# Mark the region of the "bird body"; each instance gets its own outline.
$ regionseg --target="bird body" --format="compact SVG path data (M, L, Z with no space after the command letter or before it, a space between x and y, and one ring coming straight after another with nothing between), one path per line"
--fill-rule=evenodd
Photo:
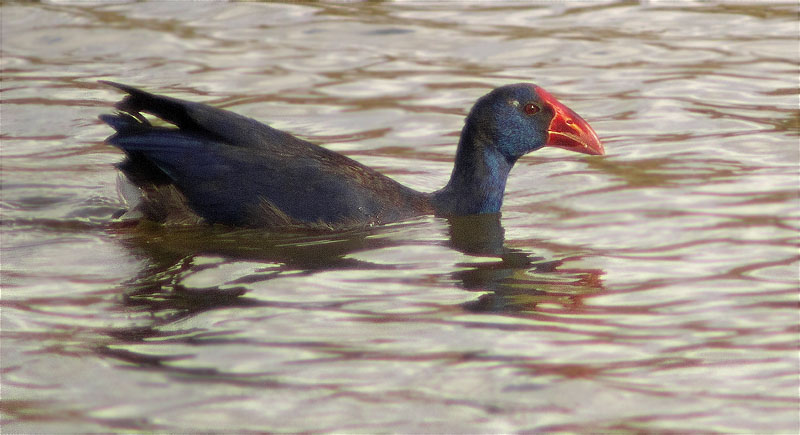
M115 106L120 113L99 116L117 132L107 139L108 143L123 150L127 157L118 167L129 180L141 190L140 212L146 217L158 221L201 221L235 226L343 228L394 222L425 214L454 215L498 212L501 206L506 179L516 159L555 140L547 129L562 112L568 111L570 126L579 125L579 130L565 132L573 143L555 144L591 154L603 154L602 145L586 122L537 86L524 84L501 87L479 100L467 118L458 147L455 166L449 183L441 190L430 193L418 192L350 158L238 114L204 104L153 94L123 84L104 82L129 94ZM151 125L141 112L152 114L176 127L159 127Z

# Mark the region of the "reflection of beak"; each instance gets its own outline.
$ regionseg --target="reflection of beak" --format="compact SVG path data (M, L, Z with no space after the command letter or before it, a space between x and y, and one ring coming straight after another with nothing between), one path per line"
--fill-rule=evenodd
M588 123L576 113L561 103L541 88L535 89L542 100L553 109L554 115L548 128L548 137L545 146L557 147L577 152L593 155L604 155L604 149L596 133Z

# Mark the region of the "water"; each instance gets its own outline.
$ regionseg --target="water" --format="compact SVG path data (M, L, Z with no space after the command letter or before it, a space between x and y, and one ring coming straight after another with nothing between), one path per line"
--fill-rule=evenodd
M118 4L6 3L2 5L2 423L4 432L158 431L377 432L540 432L659 431L792 433L798 431L798 132L798 8L796 4L655 2L526 4L522 3L192 4L177 2ZM121 96L95 81L107 78L232 109L349 155L417 189L431 191L446 183L462 118L475 100L494 86L521 81L537 82L589 120L605 143L608 156L594 157L544 149L520 160L510 177L502 216L446 220L429 217L359 232L303 235L201 227L173 229L116 225L110 217L123 206L115 190L117 150L101 143L110 131L95 118Z

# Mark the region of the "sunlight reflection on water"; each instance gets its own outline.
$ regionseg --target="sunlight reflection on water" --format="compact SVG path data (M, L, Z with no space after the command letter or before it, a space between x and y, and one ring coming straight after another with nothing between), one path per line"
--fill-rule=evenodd
M795 432L797 428L798 148L796 4L679 3L497 4L202 4L187 8L181 3L74 5L17 3L3 6L2 345L3 427L7 432L90 431L442 432L661 431ZM95 83L98 78L129 82L152 91L211 103L260 119L351 156L423 191L445 184L463 117L476 98L499 84L535 80L592 122L610 153L598 159L546 149L520 160L510 177L502 216L447 220L430 217L363 231L327 234L278 234L217 228L169 228L111 224L111 217L122 205L113 186L119 153L100 142L109 132L95 117L109 110L120 94Z

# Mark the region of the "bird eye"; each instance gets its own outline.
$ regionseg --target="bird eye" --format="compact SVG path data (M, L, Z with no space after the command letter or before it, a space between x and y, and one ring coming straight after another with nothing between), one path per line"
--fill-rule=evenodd
M537 113L541 110L540 107L535 104L531 103L529 103L525 105L523 109L526 114L529 115L533 115Z

